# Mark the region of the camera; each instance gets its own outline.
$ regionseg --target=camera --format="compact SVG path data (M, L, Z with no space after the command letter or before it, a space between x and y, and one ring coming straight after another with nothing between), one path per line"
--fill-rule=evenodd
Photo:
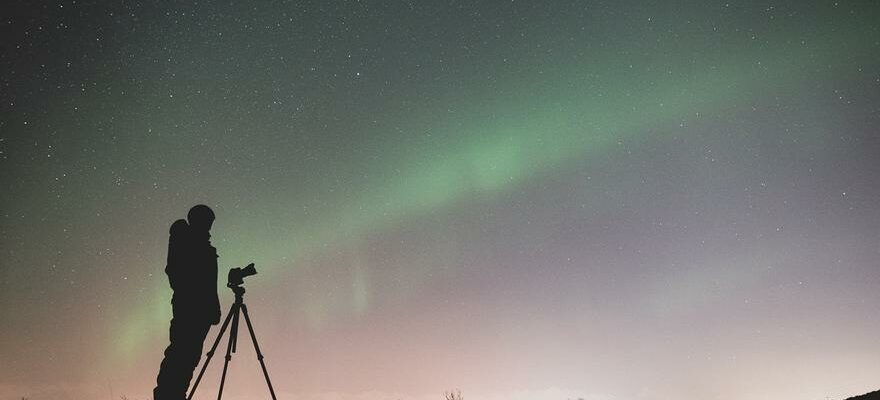
M227 287L233 287L238 286L243 284L243 278L257 274L253 262L245 267L238 267L230 269L228 275L228 280Z

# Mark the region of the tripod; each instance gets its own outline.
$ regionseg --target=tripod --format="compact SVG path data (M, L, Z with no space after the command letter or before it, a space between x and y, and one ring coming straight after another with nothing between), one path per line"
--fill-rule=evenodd
M222 396L228 365L231 359L231 354L236 351L238 329L239 323L239 316L243 313L252 341L272 398L273 400L277 400L263 359L263 355L260 350L248 313L247 308L243 301L243 296L245 292L245 288L237 285L228 285L233 291L235 295L235 300L210 350L206 353L207 357L205 362L186 400L192 400L193 395L222 337L227 328L231 326L222 375L217 399L220 400Z

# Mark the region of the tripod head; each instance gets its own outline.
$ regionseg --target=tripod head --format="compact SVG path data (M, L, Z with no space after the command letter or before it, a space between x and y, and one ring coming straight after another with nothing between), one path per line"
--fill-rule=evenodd
M246 290L243 286L229 286L230 289L234 292L235 296L235 302L238 303L242 303L243 301L243 296Z

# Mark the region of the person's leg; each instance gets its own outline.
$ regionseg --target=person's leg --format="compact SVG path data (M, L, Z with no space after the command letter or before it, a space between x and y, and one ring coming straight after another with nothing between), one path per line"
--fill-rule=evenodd
M184 384L183 391L187 393L194 371L198 366L203 352L204 342L211 326L209 323L198 323L190 325L187 340L187 349L182 353L180 361L181 369L181 379Z
M174 392L179 385L179 381L180 349L182 339L180 333L180 321L172 318L169 333L169 339L170 343L166 348L164 352L164 357L161 363L159 373L157 377L157 385L153 390L154 400L179 400Z

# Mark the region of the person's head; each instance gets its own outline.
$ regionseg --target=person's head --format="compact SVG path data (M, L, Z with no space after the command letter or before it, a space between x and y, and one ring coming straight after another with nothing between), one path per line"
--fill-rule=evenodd
M191 208L188 213L187 218L190 226L193 230L206 232L211 229L215 216L212 210L207 205L200 204Z

